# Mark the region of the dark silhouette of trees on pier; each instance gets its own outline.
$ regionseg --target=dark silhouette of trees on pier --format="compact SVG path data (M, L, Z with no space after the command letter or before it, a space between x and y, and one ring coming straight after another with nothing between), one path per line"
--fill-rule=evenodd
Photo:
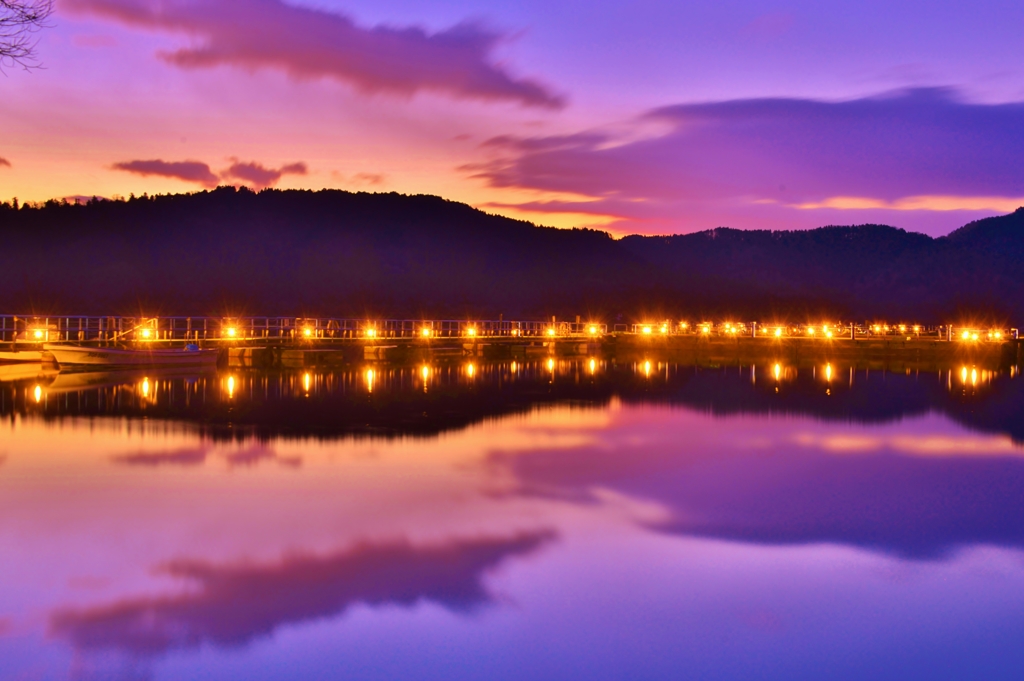
M1024 211L972 223L940 239L881 225L830 227L804 231L747 231L723 228L687 235L614 239L602 231L553 229L493 215L435 196L287 190L254 191L224 187L192 194L35 205L0 204L0 308L3 312L294 315L481 318L592 315L610 324L662 317L813 320L870 318L935 323L969 318L980 323L1014 323L1024 318Z

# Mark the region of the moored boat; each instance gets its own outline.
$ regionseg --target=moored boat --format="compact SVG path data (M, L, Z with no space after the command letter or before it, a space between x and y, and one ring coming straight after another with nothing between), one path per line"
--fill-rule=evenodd
M13 364L32 363L39 364L42 360L42 351L22 350L24 351L0 351L0 365Z
M54 360L61 368L78 367L102 367L109 368L162 366L203 367L216 365L219 353L216 349L203 349L193 348L177 349L93 347L47 343L44 347L44 351L51 354Z

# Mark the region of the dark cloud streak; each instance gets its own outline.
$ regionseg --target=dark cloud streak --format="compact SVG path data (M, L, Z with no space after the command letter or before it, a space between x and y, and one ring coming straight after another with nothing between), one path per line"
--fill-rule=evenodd
M279 0L163 0L67 0L65 7L78 12L101 16L138 28L186 34L199 44L160 55L169 63L184 68L205 68L228 64L250 70L265 68L280 69L296 79L328 78L346 82L364 93L388 93L409 96L421 91L431 91L455 97L495 101L513 101L524 105L558 108L563 100L535 81L515 78L492 59L492 53L506 37L475 24L463 23L433 34L420 27L359 27L350 17L329 11L291 5Z

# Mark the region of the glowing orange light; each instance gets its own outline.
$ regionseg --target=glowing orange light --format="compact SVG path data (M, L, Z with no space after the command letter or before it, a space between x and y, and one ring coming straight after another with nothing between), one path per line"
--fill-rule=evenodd
M833 379L832 378L833 371L830 363L826 365L825 376L826 374L826 381L829 382Z
M644 326L643 328L642 326L642 333L646 335L648 335L652 333L652 328L648 326Z
M43 339L44 335L44 331L39 329L35 329L33 333L34 338L38 340Z
M686 322L681 322L680 325L681 329L687 329L688 327L688 323Z
M366 329L365 333L367 337L372 338L376 337L376 333L377 333L375 328L369 328L367 329Z
M231 337L231 338L236 337L237 333L237 329L234 327L226 327L225 332L226 336Z
M651 374L651 365L650 361L645 361L643 367L645 375L645 376L649 378Z
M594 359L590 359L589 362L589 370L592 375L596 372L596 360Z
M660 333L665 334L667 334L668 330L668 326L663 324L660 328Z
M596 335L598 332L598 327L593 325L592 325L588 328L588 332L592 335Z
M367 386L368 392L372 394L375 380L375 371L372 369L367 369L365 373L365 378Z
M774 334L777 338L782 336L782 328L777 327L775 330Z
M552 336L554 336L556 332L554 328L548 328L547 331L547 335Z
M777 382L781 378L781 365L777 363L773 366L773 374Z
M307 327L303 329L303 334L306 338L311 337L313 332L311 328Z
M42 398L42 390L41 386L37 385L34 388L33 393L34 399L36 403L40 403Z
M226 382L226 386L228 394L229 399L233 398L235 391L236 381L234 376L229 376Z
M308 372L303 375L303 384L304 390L307 394L310 390L311 386L311 376Z
M963 340L969 340L970 338L970 332L968 331L964 331L963 330L962 335Z
M475 336L477 331L475 327L468 327L466 331L468 336Z
M555 362L552 358L547 361L547 369L552 372L554 371L555 367Z
M431 335L431 331L429 328L425 327L421 329L421 335L424 337L428 337Z
M141 332L141 337L145 339L149 339L151 337L152 333L150 329L143 329Z
M150 383L148 378L144 378L140 386L143 397L148 397L150 392Z
M424 381L426 381L429 379L431 371L430 367L427 365L423 365L421 368L421 376Z
M466 373L469 378L473 378L475 374L476 369L474 364L470 363L466 367Z

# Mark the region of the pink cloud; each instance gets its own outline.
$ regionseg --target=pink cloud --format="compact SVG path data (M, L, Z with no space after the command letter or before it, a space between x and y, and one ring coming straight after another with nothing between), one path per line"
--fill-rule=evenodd
M12 167L11 164L6 158L0 157L0 166L11 167Z
M218 183L219 177L213 173L208 164L197 161L170 162L157 159L151 160L137 160L115 163L112 168L144 176L154 176L167 177L200 184L209 187L215 187Z
M145 176L161 176L199 184L206 187L216 187L220 181L237 181L259 189L275 185L284 174L305 175L308 171L306 164L302 162L288 164L276 169L267 167L257 162L242 162L234 159L232 165L218 174L214 172L208 164L192 160L173 162L155 159L153 160L137 160L115 163L113 168Z
M281 70L297 79L328 78L344 82L365 93L389 93L409 96L424 90L461 98L517 102L529 106L560 107L563 100L536 81L515 78L492 60L492 53L504 36L475 24L463 23L433 34L420 27L360 27L348 16L323 10L290 5L280 0L66 0L65 7L77 12L103 16L134 27L185 34L198 43L159 56L166 61L183 68L202 68L229 65L252 70L266 68Z
M257 188L263 188L275 185L283 175L289 174L300 175L306 175L308 171L307 166L301 162L286 165L277 169L267 168L256 162L244 162L235 161L230 167L221 173L221 178L225 180L237 180L251 185Z

